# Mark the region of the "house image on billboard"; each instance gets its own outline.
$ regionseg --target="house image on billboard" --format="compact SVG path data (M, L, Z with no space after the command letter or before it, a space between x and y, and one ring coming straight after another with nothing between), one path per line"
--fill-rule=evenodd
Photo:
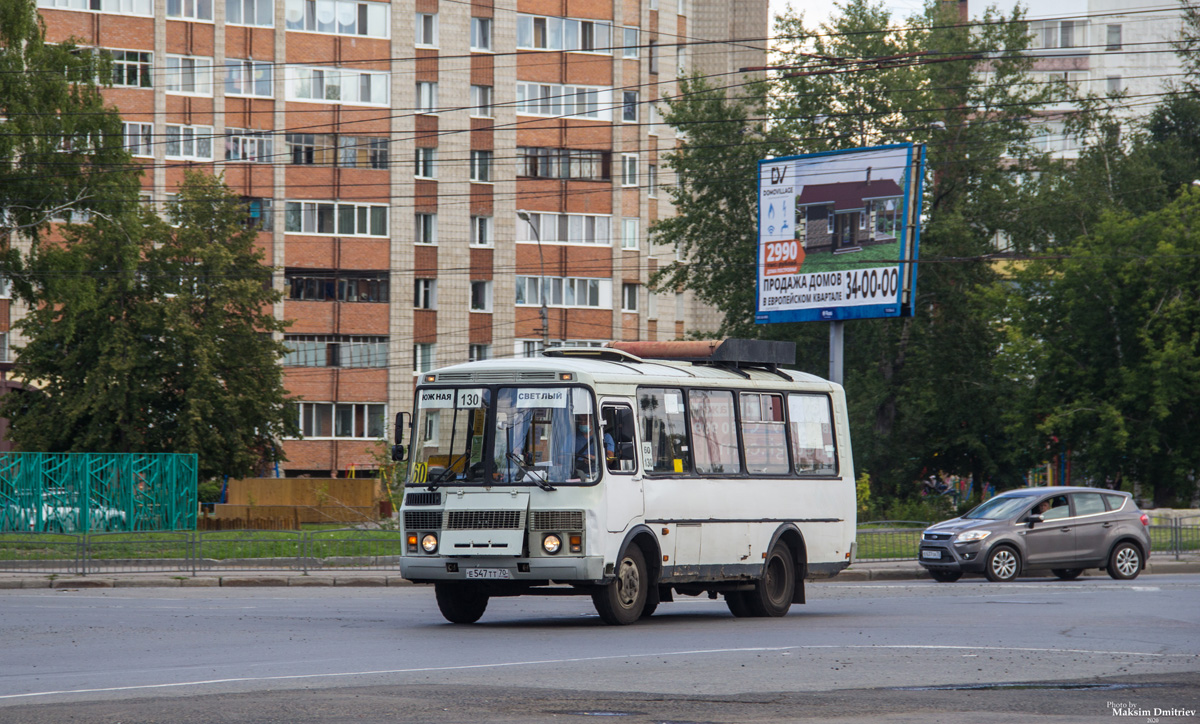
M867 247L895 243L900 238L904 190L896 181L889 179L871 179L871 167L867 167L864 180L824 184L805 184L795 200L796 226L796 239L800 241L807 255L818 253L846 253L859 251Z

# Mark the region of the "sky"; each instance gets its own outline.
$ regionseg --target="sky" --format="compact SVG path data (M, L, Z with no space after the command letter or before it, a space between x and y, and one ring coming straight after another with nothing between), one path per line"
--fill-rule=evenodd
M769 7L772 18L784 12L789 4L797 10L803 12L808 27L815 27L828 20L835 8L832 0L769 0ZM899 21L922 10L924 4L923 0L884 0L884 5L892 14L894 18Z

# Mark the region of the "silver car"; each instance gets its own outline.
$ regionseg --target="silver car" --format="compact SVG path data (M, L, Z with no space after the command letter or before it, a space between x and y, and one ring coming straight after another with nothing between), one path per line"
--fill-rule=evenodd
M1009 491L990 499L960 517L942 522L924 530L917 560L939 582L957 581L964 573L983 573L991 581L1014 581L1023 571L1047 569L1063 581L1077 578L1085 568L1104 568L1113 579L1134 579L1144 567L1151 548L1148 516L1137 507L1129 493L1085 487L1039 487Z

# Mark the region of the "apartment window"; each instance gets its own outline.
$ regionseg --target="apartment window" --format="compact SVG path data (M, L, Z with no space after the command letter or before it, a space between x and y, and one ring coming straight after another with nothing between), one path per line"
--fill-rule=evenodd
M426 343L424 344L416 344L413 346L414 358L414 362L413 366L414 372L421 373L430 371L436 367L436 343Z
M484 246L488 247L492 246L494 242L493 235L493 221L492 217L474 216L471 219L471 244L477 246Z
M649 0L648 5L649 10L657 11L659 8L659 4L658 0Z
M492 117L494 113L493 106L493 86L472 85L470 89L470 103L472 107L472 115L479 117Z
M1122 78L1121 76L1108 76L1106 79L1106 90L1107 94L1112 95L1121 93L1123 91Z
M436 214L426 213L417 213L415 216L415 243L420 244L428 244L432 245L437 243L437 218Z
M209 21L213 20L213 0L167 0L167 17L186 20Z
M292 233L351 236L386 236L388 232L387 226L388 206L384 205L307 201L286 201L285 206L285 232Z
M268 62L234 59L225 59L226 69L225 92L228 95L260 97L268 98L273 96L273 65Z
M638 91L623 91L622 96L622 121L627 122L636 122L638 119Z
M592 244L605 245L610 244L609 222L610 217L595 215L530 213L528 222L518 219L516 241L523 242Z
M518 82L517 87L517 113L531 115L574 116L602 120L611 120L612 88Z
M437 149L419 147L415 149L415 176L432 179L436 177L436 159Z
M246 129L227 128L225 132L225 161L245 161L263 163L273 163L273 134L268 131L261 131Z
M389 161L389 140L385 138L346 136L338 136L337 140L338 154L338 165L345 168L377 169L387 169Z
M517 23L517 47L523 49L570 51L611 53L611 24L592 20L579 20L518 14Z
M635 284L626 283L622 285L622 312L638 312L638 295L640 285Z
M379 71L363 71L324 67L318 68L287 66L287 93L290 100L366 105L387 105L389 101L389 73Z
M262 231L273 231L273 200L269 198L253 197L243 197L243 201L246 205L247 209L246 225L251 228L255 228Z
M647 304L646 319L658 319L657 308L657 294L652 291L649 291L647 297Z
M334 137L327 134L300 134L288 133L286 139L290 163L298 165L331 165L335 164L334 143Z
M658 194L658 169L656 164L649 164L647 168L647 194L649 198L657 198Z
M153 7L152 0L38 0L37 7L85 11L89 10L115 14L153 16Z
M659 72L658 65L658 46L656 40L650 40L648 44L648 72L652 74L656 74Z
M225 0L226 14L226 24L266 27L274 27L274 4L273 0Z
M624 218L622 221L622 248L629 249L638 249L640 244L639 235L639 218Z
M114 50L108 50L112 65L113 85L120 87L151 88L152 84L152 53L140 51Z
M417 82L416 87L417 106L416 111L418 113L429 114L436 113L438 109L438 87L436 82Z
M564 50L575 50L583 52L611 53L611 25L607 23L566 19L564 23Z
M333 271L302 269L287 269L285 273L285 284L287 299L299 301L332 301L360 303L387 303L390 298L388 273L383 271Z
M1112 51L1121 50L1122 46L1122 24L1108 24L1106 27L1106 51Z
M415 16L415 43L419 46L436 47L438 43L438 15L435 13L417 13Z
M437 279L416 279L414 283L414 307L420 309L428 309L432 310L437 308Z
M299 402L292 405L302 437L313 438L380 439L385 436L386 404L361 403Z
M637 154L622 154L622 175L621 184L626 187L638 185L637 170L638 157Z
M386 38L390 36L390 5L385 2L357 2L353 0L286 0L285 11L286 28L290 30Z
M532 358L540 356L543 349L543 342L540 340L517 340L515 344L515 353L518 357L525 358Z
M607 151L526 147L517 147L518 164L517 175L539 178L565 178L581 180L611 180L611 152Z
M173 56L167 56L166 88L167 92L203 95L212 95L212 58Z
M543 292L547 306L591 308L611 308L612 279L566 277L516 276L515 281L515 304L519 306L540 306Z
M378 336L320 335L284 335L284 343L289 349L282 362L284 366L319 367L376 368L388 367L388 337Z
M1031 23L1030 29L1033 36L1033 48L1038 49L1078 48L1087 46L1087 32L1088 22L1081 20L1050 20Z
M472 362L488 360L492 358L491 348L491 344L469 344L469 361Z
M623 49L622 56L625 58L639 58L639 30L635 27L622 27L622 33Z
M489 150L470 150L470 180L478 182L492 182L492 177L491 171L493 156L493 152Z
M492 312L492 293L493 285L492 281L472 281L470 287L470 310L477 312Z
M470 46L472 51L492 51L492 20L488 18L482 18L472 17L470 28Z
M153 147L152 143L153 133L153 125L146 123L136 123L124 122L123 127L123 146L132 156L153 157Z
M192 126L166 125L166 135L165 154L168 159L185 160L207 161L212 159L212 127L206 126Z

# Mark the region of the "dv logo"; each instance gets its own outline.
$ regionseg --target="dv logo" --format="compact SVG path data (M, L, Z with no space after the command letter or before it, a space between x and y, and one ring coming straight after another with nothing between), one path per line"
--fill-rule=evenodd
M784 183L788 167L786 166L776 166L771 168L771 185L778 185Z

